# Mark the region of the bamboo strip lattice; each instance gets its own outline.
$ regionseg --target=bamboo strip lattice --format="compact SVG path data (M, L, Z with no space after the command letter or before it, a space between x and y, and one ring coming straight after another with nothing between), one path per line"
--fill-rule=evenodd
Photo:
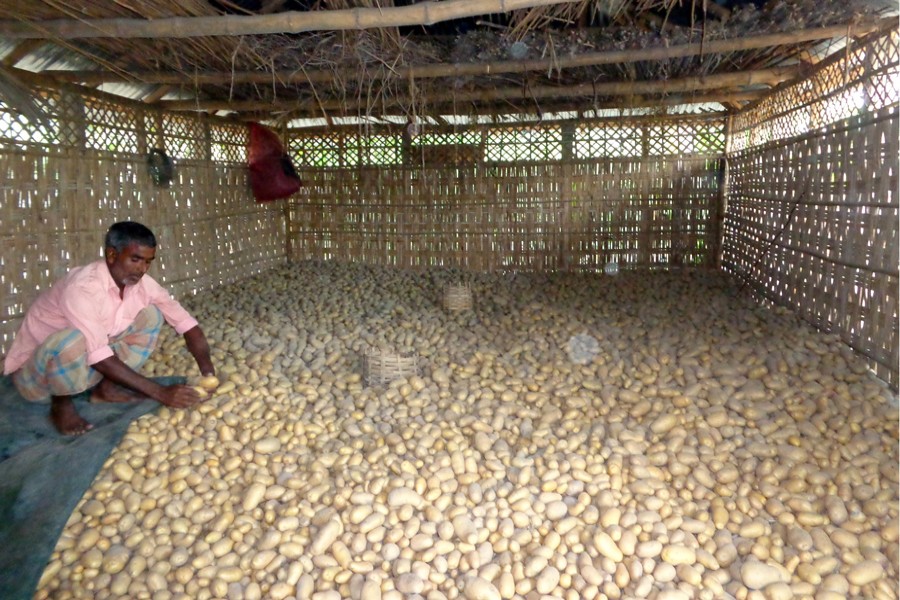
M612 260L625 268L668 268L674 266L711 266L715 264L723 123L700 120L627 124L617 121L569 128L509 129L426 136L424 142L405 145L400 136L327 135L296 138L291 143L306 186L290 205L289 234L293 258L350 261L414 268L453 266L474 270L599 271Z
M249 191L245 162L246 128L204 119L147 111L138 107L70 94L49 92L39 99L54 118L48 122L50 129L35 126L0 103L0 241L0 357L4 356L27 308L36 295L75 266L100 258L105 230L115 221L129 219L146 223L156 233L160 249L150 274L178 296L236 280L285 261L283 205L257 205ZM174 178L168 188L155 187L147 169L145 151L161 147L175 160Z
M867 358L877 374L896 388L898 384L898 174L898 84L900 80L900 39L895 31L847 52L843 60L827 64L810 79L780 92L737 120L736 151L729 156L729 189L722 266L765 298L794 309L816 327L839 334L845 342Z
M418 373L418 357L412 354L398 354L382 349L371 348L364 354L365 376L366 383L371 386L381 386L400 379L412 377Z
M472 292L470 286L463 284L454 284L445 286L443 297L445 309L449 311L454 312L470 310L473 306L473 301Z

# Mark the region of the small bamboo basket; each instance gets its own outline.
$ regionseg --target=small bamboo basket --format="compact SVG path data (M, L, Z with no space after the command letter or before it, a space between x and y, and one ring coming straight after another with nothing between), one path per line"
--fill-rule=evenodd
M371 386L378 386L385 385L395 380L410 377L418 373L418 357L412 354L398 354L383 350L371 348L364 355L365 376L367 384Z
M453 312L468 310L472 308L473 304L471 288L467 285L459 284L447 286L444 291L444 305L446 310Z

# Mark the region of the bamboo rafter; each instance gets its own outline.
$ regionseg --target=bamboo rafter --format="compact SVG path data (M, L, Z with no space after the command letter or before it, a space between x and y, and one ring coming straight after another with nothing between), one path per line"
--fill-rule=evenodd
M443 98L435 98L435 104L492 101L496 100L529 98L533 99L550 98L605 96L631 96L645 94L683 93L698 90L711 90L741 86L772 86L797 76L802 71L798 65L741 73L732 73L702 77L694 77L675 80L597 83L562 87L538 86L525 91L521 88L507 88L446 93ZM174 100L158 102L160 106L170 110L242 111L266 109L273 111L285 111L299 108L297 101L261 103L257 101L245 102ZM319 108L327 110L342 108L365 108L368 98L360 99L324 100L316 103ZM407 97L396 96L385 100L387 107L412 101Z
M419 79L446 77L459 77L556 70L611 64L619 64L643 61L671 59L764 48L831 38L844 35L851 37L866 35L895 23L895 19L885 19L872 22L756 36L666 47L646 48L599 52L535 60L516 60L475 63L446 63L426 65L398 66L390 75L400 79L412 78ZM269 84L275 81L284 85L308 83L328 83L337 78L353 77L355 73L349 69L300 71L290 70L272 72L246 71L214 73L177 73L160 71L112 72L57 70L47 70L43 73L62 81L95 85L103 83L134 81L162 84L214 84L247 83ZM382 72L376 72L371 75L377 79L388 75Z
M648 12L670 9L678 0L623 0L600 27L593 0L458 0L417 2L397 8L392 0L373 9L347 0L323 0L308 11L283 3L264 14L223 15L237 9L237 3L179 2L175 0L36 0L0 7L0 35L9 41L8 65L43 74L40 87L57 89L71 83L87 86L106 84L105 91L140 99L146 104L188 111L222 110L242 113L239 118L282 121L290 115L311 114L322 117L400 115L412 118L432 113L493 114L579 112L606 106L625 108L656 102L662 111L678 95L690 104L710 97L722 106L701 108L731 112L771 83L712 88L708 82L684 91L640 88L647 82L705 80L728 73L752 72L799 63L806 66L885 22L878 10L845 5L842 0L793 0L762 10L750 6L706 20L706 16L689 27L648 23ZM455 11L499 11L432 28L426 24L461 14ZM637 87L604 93L604 85L637 82ZM160 104L190 99L190 106ZM65 60L64 53L78 54L77 61ZM417 23L413 28L397 28L400 23ZM7 28L26 39L5 35ZM460 35L446 34L463 25Z
M27 23L6 21L0 23L0 36L12 39L50 38L55 39L144 38L184 38L295 33L330 30L351 30L433 24L454 19L497 13L502 13L534 7L568 3L577 0L444 0L440 2L425 2L408 6L388 8L360 8L307 12L292 12L266 15L178 17L160 18L150 20L121 18L72 20L64 19Z

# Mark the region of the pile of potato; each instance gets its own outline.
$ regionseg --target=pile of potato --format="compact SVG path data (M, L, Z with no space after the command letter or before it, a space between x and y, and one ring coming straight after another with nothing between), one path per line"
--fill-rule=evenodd
M784 599L898 598L898 413L895 398L836 337L816 332L786 311L756 306L719 273L623 273L619 275L473 275L446 269L417 272L353 265L306 263L282 268L199 295L186 302L210 338L222 387L195 410L161 410L134 422L67 524L41 582L36 598L405 600ZM417 354L422 372L379 389L363 385L361 358L369 347ZM196 367L178 337L168 327L146 373L196 375ZM442 290L460 282L472 287L474 307L456 314L442 309Z

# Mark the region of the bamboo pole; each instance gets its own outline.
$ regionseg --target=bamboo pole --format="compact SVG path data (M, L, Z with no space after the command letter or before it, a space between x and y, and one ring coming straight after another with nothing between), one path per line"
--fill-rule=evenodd
M753 86L773 86L799 75L803 70L795 65L740 73L732 73L668 80L582 84L563 87L539 86L525 90L519 87L443 93L432 101L438 103L485 102L503 100L526 100L552 98L623 96L632 96L644 94L669 94ZM256 101L233 101L174 100L160 102L156 105L169 110L238 111L291 111L304 108L301 101L260 102ZM323 100L315 105L322 110L356 109L367 107L367 97L351 101L337 99ZM383 100L386 106L409 105L409 98L397 96ZM314 102L310 98L306 104Z
M680 122L685 121L693 123L715 123L722 122L726 115L721 112L711 112L696 114L650 114L644 115L590 116L590 111L581 110L578 125L594 125L606 123L615 123L620 124L624 122L639 124L647 123L656 124L662 119ZM485 125L524 126L536 125L537 121L523 121L515 123L502 122L471 124L457 124L427 128L431 132L451 131L455 133L484 130ZM327 125L290 127L286 130L293 133L359 133L359 124L344 124L342 125ZM394 135L406 131L407 124L385 123L376 122L369 125L368 131L374 134ZM561 126L567 123L572 123L571 119L548 119L540 120L540 126L544 127ZM654 103L654 107L659 105Z
M583 101L567 99L560 102L542 103L540 114L567 112L576 112L583 115L593 110L649 108L658 108L688 104L698 104L717 102L723 105L733 104L740 107L757 100L768 94L768 90L758 90L750 92L695 94L685 95L680 94L664 97L638 97L623 99L616 102L607 101L588 104ZM515 104L507 100L499 102L465 106L465 114L474 115L494 115L514 113L526 113L537 114L534 103L527 99L522 99L526 104L521 103ZM449 114L453 114L454 106L452 98L433 100L428 106L431 118L437 116L432 112L446 107ZM292 111L279 116L279 121L305 117L322 117L321 111L316 110ZM247 112L236 117L245 120L256 121L269 119L273 116L265 110L258 113ZM340 130L341 126L331 125L324 126L329 131ZM327 113L336 116L356 115L356 113ZM359 125L347 125L352 129L357 130ZM708 113L721 116L722 112ZM545 119L541 123L553 122Z
M234 15L143 19L114 18L106 19L53 20L32 22L0 21L0 36L9 39L30 39L39 38L62 39L135 38L184 38L294 33L329 30L356 30L391 27L425 25L456 19L573 2L577 0L443 0L439 2L430 1L407 6L388 8L357 8L342 10L324 10L308 12L292 12L264 15L238 16Z
M592 103L590 107L585 107L583 102L566 101L547 103L542 106L543 112L582 111L586 109L611 109L671 106L694 103L707 103L711 102L744 104L758 100L768 92L764 88L759 90L736 92L716 92L701 94L691 92L685 95L672 95L662 98L645 98L636 96L617 102L604 101ZM93 97L134 107L136 109L146 108L147 103L132 100L94 89L85 91L81 86L59 82L40 73L35 73L13 68L7 69L30 85L46 89L68 90L73 93L88 93ZM225 121L238 122L250 120L259 121L273 118L271 104L260 103L257 108L260 112L256 114L250 109L221 118ZM469 105L465 110L470 114L492 114L509 113L512 109L524 111L534 109L532 105L529 109L513 106L508 99L492 105L486 104L479 106ZM312 116L325 118L329 123L329 127L335 127L330 121L332 116L341 116L347 112L323 113L317 104L307 107L295 107L289 112L288 117ZM429 100L431 109L443 106L452 107L455 100L451 97L443 97ZM198 110L196 103L184 110ZM235 108L230 106L225 110L234 112Z
M142 101L148 104L153 104L157 102L166 94L173 90L173 86L167 85L161 85L142 99Z
M416 79L475 76L536 71L540 72L598 65L668 59L733 52L807 42L844 36L855 37L866 35L889 25L896 25L896 19L883 19L873 22L827 27L791 32L753 36L729 40L719 40L668 47L646 48L598 52L535 60L451 64L445 63L404 67L367 73L367 78L378 79L393 77L403 80L411 77ZM356 78L358 71L353 69L311 71L248 71L209 73L179 73L155 71L128 72L47 70L43 73L64 81L95 85L103 83L134 81L161 84L233 84L251 83L288 85L307 83L327 83L336 79Z

